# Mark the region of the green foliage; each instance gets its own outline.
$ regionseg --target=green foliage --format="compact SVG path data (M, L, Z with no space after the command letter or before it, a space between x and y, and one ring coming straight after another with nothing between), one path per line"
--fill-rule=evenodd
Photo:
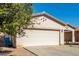
M21 33L22 30L25 25L26 27L27 28L31 23L31 15L32 13L31 4L27 3L28 4L23 3L25 4L19 3L1 3L0 6L0 31L6 33L10 35L16 35L16 33Z

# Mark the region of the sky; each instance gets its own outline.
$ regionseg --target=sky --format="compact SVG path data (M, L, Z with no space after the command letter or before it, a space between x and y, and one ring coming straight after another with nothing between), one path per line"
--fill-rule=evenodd
M57 18L66 23L68 23L74 26L79 26L79 3L71 3L73 4L69 3L34 3L32 4L33 12L34 13L40 13L44 11L53 16L56 18Z

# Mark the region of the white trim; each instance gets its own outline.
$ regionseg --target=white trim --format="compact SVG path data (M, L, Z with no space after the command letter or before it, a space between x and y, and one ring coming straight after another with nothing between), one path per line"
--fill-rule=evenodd
M74 44L75 40L75 31L72 31L72 41Z

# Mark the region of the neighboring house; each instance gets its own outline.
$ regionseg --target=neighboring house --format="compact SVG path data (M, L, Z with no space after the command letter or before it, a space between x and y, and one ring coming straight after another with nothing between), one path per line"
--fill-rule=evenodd
M29 26L29 28L24 30L25 34L23 37L17 37L16 39L17 45L26 46L38 46L53 45L61 45L62 43L62 46L65 42L66 41L70 41L75 42L75 27L74 27L69 24L67 24L63 22L58 19L57 19L54 17L44 12L43 13L39 13L31 15L34 17L32 18L34 25L33 26Z
M78 42L79 42L79 27L76 27L75 32L75 41Z

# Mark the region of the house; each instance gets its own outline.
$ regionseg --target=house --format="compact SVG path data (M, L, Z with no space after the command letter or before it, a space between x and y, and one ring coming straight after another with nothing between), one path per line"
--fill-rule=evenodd
M38 46L53 45L65 45L63 44L67 41L75 42L75 27L71 26L73 25L67 24L52 16L45 12L41 13L39 13L31 15L33 16L32 20L34 24L33 26L29 26L28 28L24 30L25 34L24 36L20 37L17 35L16 41L17 43L16 42L17 46L20 45L24 47L25 46Z

